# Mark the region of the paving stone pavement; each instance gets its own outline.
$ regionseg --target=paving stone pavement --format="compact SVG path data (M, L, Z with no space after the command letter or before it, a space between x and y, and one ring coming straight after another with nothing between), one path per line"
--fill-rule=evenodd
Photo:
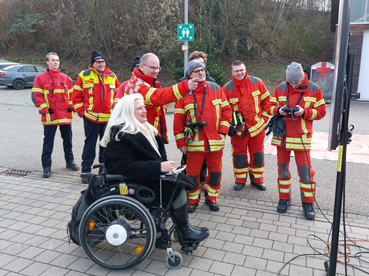
M332 220L332 212L325 211L318 213L315 221L306 221L300 206L294 206L285 214L277 214L275 203L225 196L220 196L220 212L212 212L201 202L198 211L190 215L192 224L210 228L210 237L202 243L193 255L182 255L184 260L182 267L176 270L169 269L165 264L166 251L154 249L151 255L134 269L123 271L115 271L102 268L89 259L83 249L72 243L68 243L66 227L71 215L71 210L85 186L80 183L80 177L54 173L50 179L43 179L38 171L22 178L3 174L8 168L0 168L0 276L25 275L66 275L70 276L85 275L194 275L253 275L258 276L277 275L278 271L286 264L280 275L305 275L312 276L325 275L324 262L329 258L324 256L325 242L329 242L331 226L327 219ZM357 243L365 247L369 238L368 217L354 214L346 214L346 230L350 238L364 241ZM368 258L364 255L361 260L351 257L349 264L365 271L369 272ZM365 273L348 265L347 275L365 275ZM344 265L337 263L337 275L345 275ZM359 251L358 247L350 246L353 255ZM173 242L174 250L180 251L179 243Z

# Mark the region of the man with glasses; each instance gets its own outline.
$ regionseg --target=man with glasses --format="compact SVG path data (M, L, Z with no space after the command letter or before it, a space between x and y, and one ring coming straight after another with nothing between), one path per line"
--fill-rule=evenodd
M203 64L204 68L205 66L206 80L208 81L215 82L215 79L209 76L209 73L207 69L206 68L207 58L207 54L201 51L193 51L189 56L188 61L196 60ZM189 79L189 77L186 72L185 76L180 79L180 81L182 81L186 79Z
M154 126L157 130L164 143L168 144L168 137L165 116L165 107L164 105L178 100L182 98L192 90L196 89L197 85L196 79L194 80L186 80L168 88L160 88L160 83L156 81L156 78L161 69L159 59L154 53L147 53L141 57L139 68L134 68L133 74L126 87L125 92L126 95L136 93L140 93L144 97L147 113L147 121Z
M98 137L102 138L104 134L105 128L109 120L116 91L120 84L115 74L106 66L105 59L101 53L95 50L91 53L91 65L88 69L81 72L78 77L74 86L72 97L74 107L78 115L83 118L84 124L85 142L82 155L82 183L86 184L89 183L85 174L91 172L91 167L94 161L96 153L96 145ZM100 146L99 151L99 163L103 163L103 147Z
M270 98L269 92L261 79L248 75L245 64L241 61L237 60L231 64L232 72L232 79L222 88L233 110L232 126L230 127L228 135L231 136L232 152L235 182L234 189L238 191L244 187L247 179L249 173L251 185L260 190L266 190L266 186L263 184L264 164L264 148L265 126L269 117L267 110Z
M175 139L178 147L182 153L187 155L187 175L199 183L200 177L200 173L204 159L208 167L208 174L206 178L205 193L205 204L208 205L211 211L219 211L218 197L221 185L222 165L222 158L226 135L228 131L231 121L231 109L221 88L215 83L206 81L206 77L205 68L203 64L193 59L188 65L188 75L191 80L196 80L198 84L197 88L185 97L177 102L174 118L173 127ZM189 191L189 205L188 210L190 213L195 212L200 200L200 184L196 190Z

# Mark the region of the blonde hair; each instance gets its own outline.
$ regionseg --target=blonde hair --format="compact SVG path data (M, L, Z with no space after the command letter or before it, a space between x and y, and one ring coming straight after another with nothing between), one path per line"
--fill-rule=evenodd
M112 112L111 116L109 120L103 137L100 143L101 146L106 147L111 139L115 139L116 141L120 141L119 135L121 132L124 136L125 133L132 134L136 134L140 132L145 135L150 136L155 140L155 137L158 133L155 127L147 122L142 123L137 120L135 116L135 101L138 100L142 101L144 104L144 100L141 94L135 93L130 95L126 95L118 101ZM111 137L112 128L118 125L122 125L122 127L119 131L115 136L116 137Z

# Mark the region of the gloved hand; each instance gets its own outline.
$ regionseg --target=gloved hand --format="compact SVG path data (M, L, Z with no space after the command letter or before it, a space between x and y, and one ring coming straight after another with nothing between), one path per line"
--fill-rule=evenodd
M72 107L68 107L67 110L67 112L71 113L71 112L75 111Z
M50 108L49 109L49 114L54 114L54 110Z
M281 119L276 120L273 125L272 130L273 128L273 136L277 138L283 138L283 137L285 134L284 122L284 118L282 117L279 118Z
M237 132L234 126L230 126L228 131L228 135L231 137L235 135Z
M265 129L265 130L269 130L266 133L266 135L269 135L273 130L273 136L278 138L282 138L285 134L284 123L284 117L282 116L273 116L269 121Z

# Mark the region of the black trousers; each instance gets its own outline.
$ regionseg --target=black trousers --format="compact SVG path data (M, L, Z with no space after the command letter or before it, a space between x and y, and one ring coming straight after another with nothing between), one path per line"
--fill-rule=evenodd
M51 167L52 163L51 156L53 150L54 144L54 140L56 132L58 125L49 125L51 126L44 125L44 132L43 149L41 159L43 168ZM64 125L59 125L59 128L63 142L64 155L66 163L70 163L74 162L74 158L72 150L72 131L71 124Z
M87 173L91 172L91 168L95 159L96 153L96 145L98 138L101 140L104 134L107 123L96 123L89 120L83 117L84 123L84 127L85 139L83 151L82 156L82 173ZM103 152L105 148L99 145L99 163L103 163Z

